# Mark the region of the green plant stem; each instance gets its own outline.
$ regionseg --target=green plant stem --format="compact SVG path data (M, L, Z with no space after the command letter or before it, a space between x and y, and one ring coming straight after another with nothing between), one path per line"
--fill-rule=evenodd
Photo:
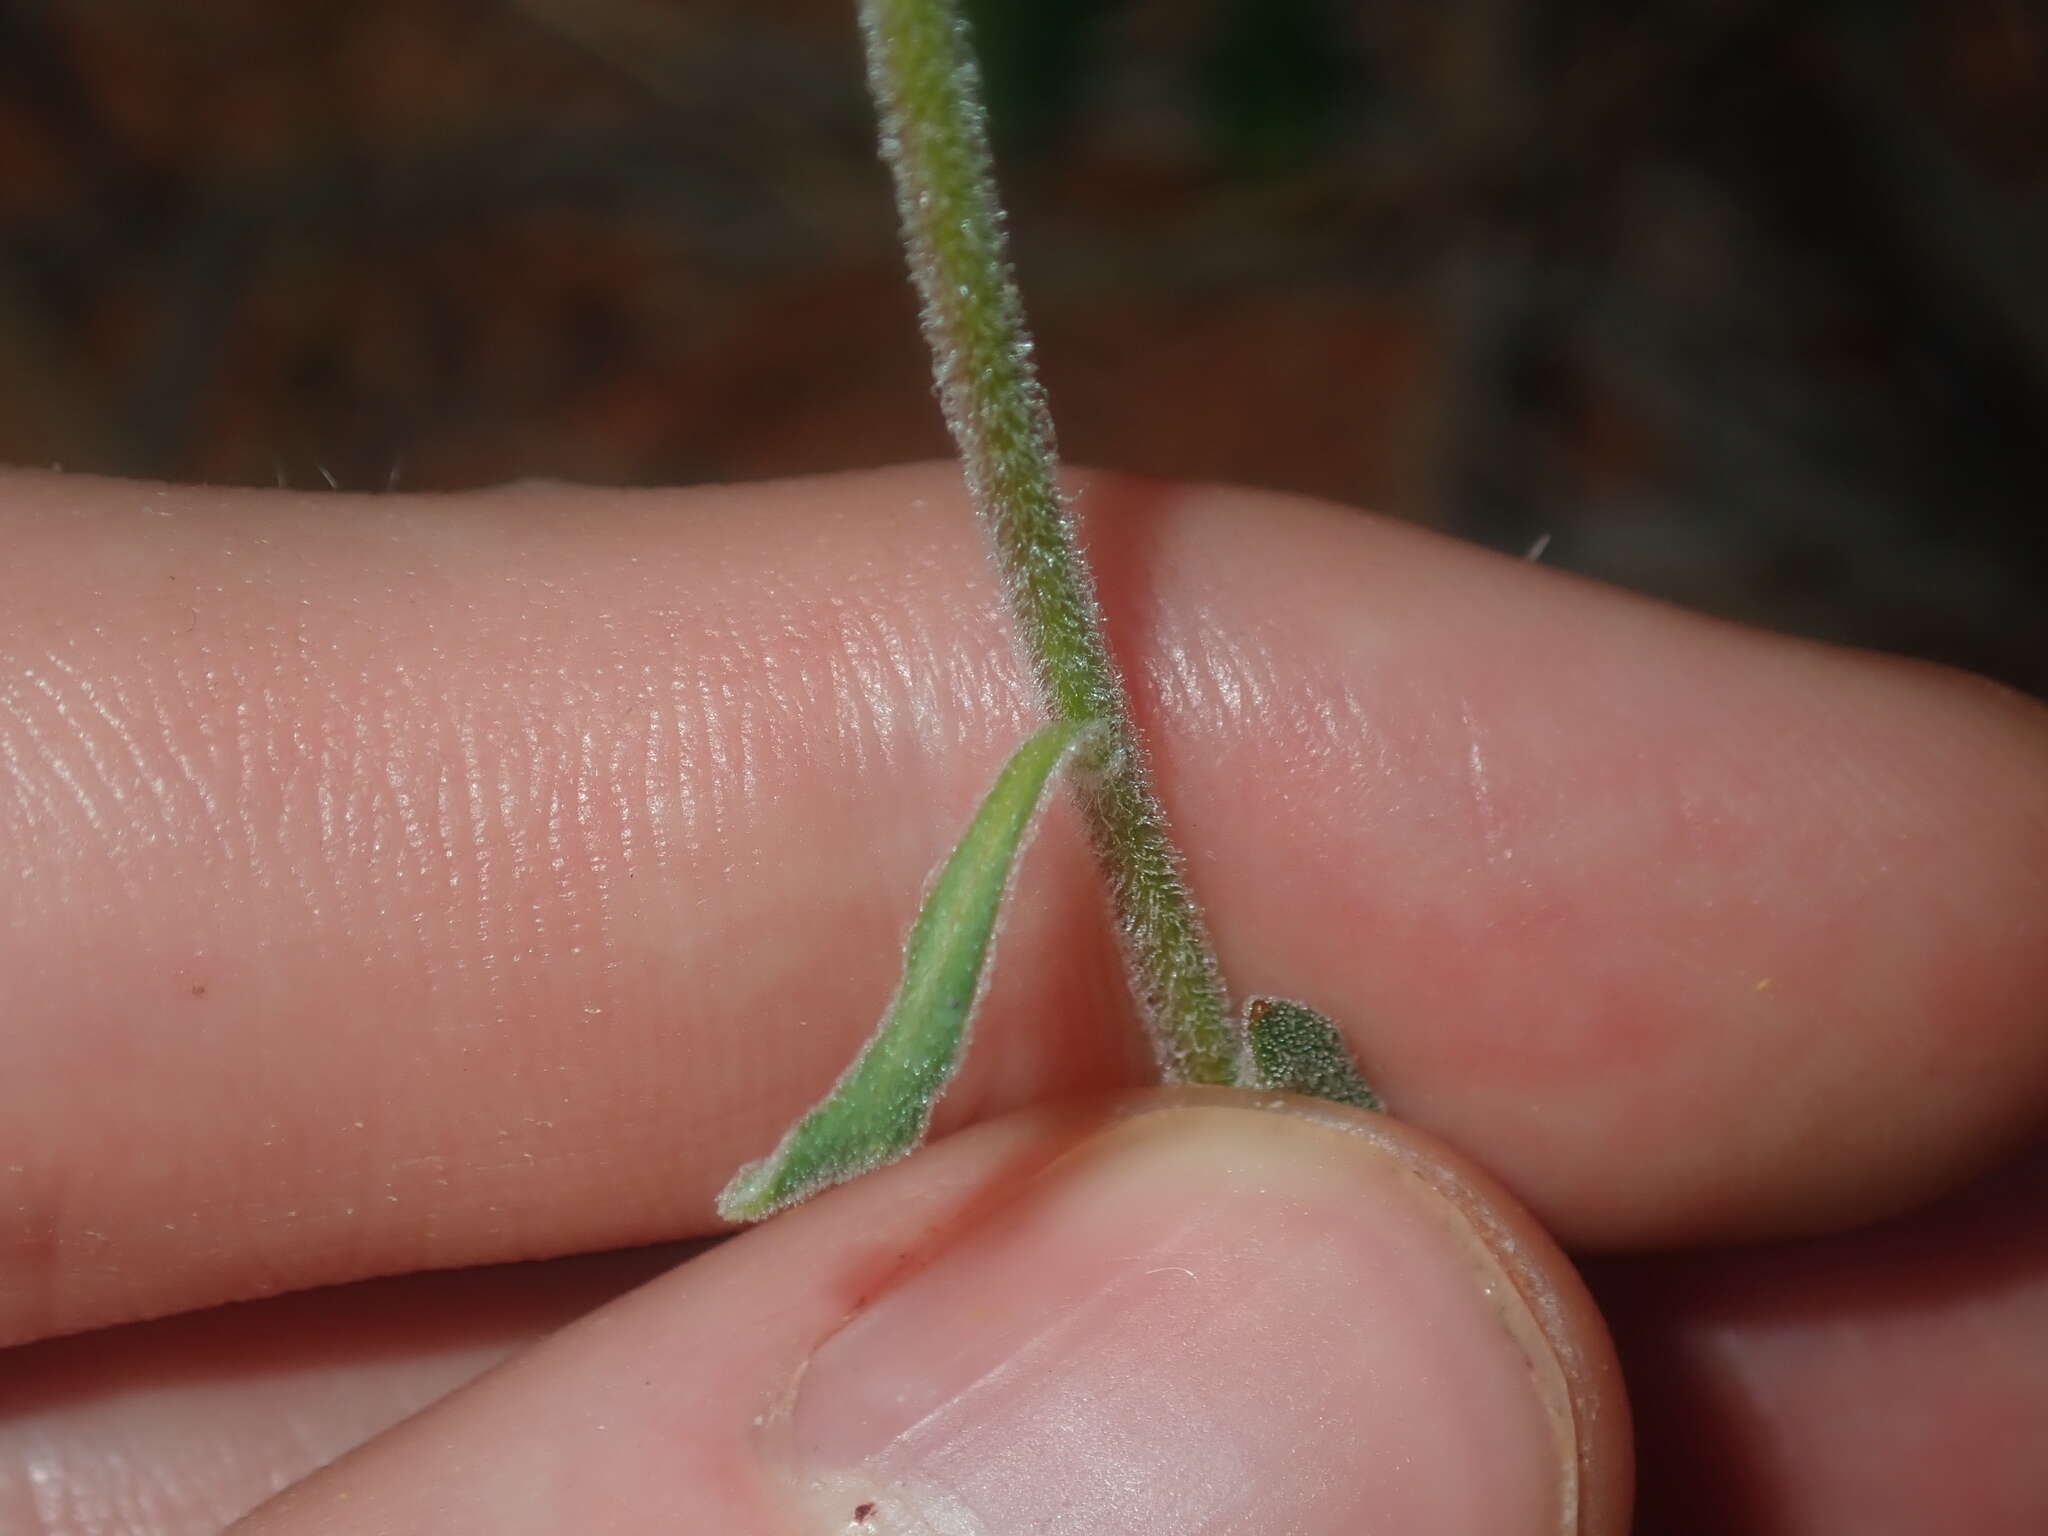
M861 0L871 86L882 113L882 152L891 169L945 416L960 451L971 496L993 543L1014 619L1054 718L1103 723L1105 739L1092 772L1077 776L1091 839L1107 875L1122 946L1164 1076L1170 1081L1234 1084L1240 1076L1240 1045L1203 922L1152 788L1125 689L1102 638L1094 587L1058 486L1051 421L1034 368L1020 298L1008 266L976 71L953 0Z

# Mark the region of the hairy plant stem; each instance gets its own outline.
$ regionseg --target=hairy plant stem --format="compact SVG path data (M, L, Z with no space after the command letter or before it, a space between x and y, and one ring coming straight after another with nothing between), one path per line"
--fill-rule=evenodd
M954 0L860 0L871 87L882 113L882 152L893 173L913 279L919 292L944 413L960 452L970 493L994 547L1015 622L1054 718L1102 724L1104 737L1093 771L1076 776L1092 842L1106 873L1125 959L1166 1080L1230 1084L1241 1078L1241 1047L1202 919L1152 786L1126 692L1102 637L1092 576L1076 544L1072 518L1058 488L1052 423L1035 371L1020 298L1009 268L976 71Z

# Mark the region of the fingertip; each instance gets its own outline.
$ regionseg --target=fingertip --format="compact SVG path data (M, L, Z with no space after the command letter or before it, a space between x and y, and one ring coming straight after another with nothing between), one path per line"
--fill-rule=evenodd
M1107 535L1139 595L1108 598L1114 620L1137 616L1134 677L1153 725L1163 788L1236 986L1303 997L1338 1020L1393 1108L1485 1160L1576 1250L1695 1244L1835 1229L1909 1207L2012 1151L2048 1110L2048 1037L2037 1026L2048 991L2048 709L2007 689L1943 669L1755 631L1352 512L1263 493L1189 487L1132 501L1139 528ZM1142 572L1172 572L1173 602L1147 597ZM1125 517L1113 482L1097 509Z
M1179 1092L1078 1115L1026 1117L976 1129L737 1239L708 1260L618 1304L281 1502L247 1528L277 1536L327 1529L345 1491L354 1517L391 1532L547 1531L599 1498L618 1532L668 1530L685 1510L704 1528L778 1536L795 1529L899 1533L1344 1531L1615 1536L1626 1527L1627 1423L1604 1335L1570 1268L1499 1191L1427 1141L1377 1117L1295 1103L1282 1113L1227 1092Z

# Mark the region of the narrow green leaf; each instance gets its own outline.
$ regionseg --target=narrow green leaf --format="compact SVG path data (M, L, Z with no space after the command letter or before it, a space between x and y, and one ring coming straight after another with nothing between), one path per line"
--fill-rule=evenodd
M935 1102L957 1067L992 947L1001 900L1055 772L1099 731L1095 724L1058 721L1033 734L1012 756L934 880L906 940L902 982L876 1031L826 1097L795 1123L768 1157L742 1167L720 1195L717 1210L727 1220L755 1220L910 1152L925 1134Z
M1304 1005L1286 1000L1260 997L1248 1002L1245 1017L1253 1076L1261 1087L1293 1092L1368 1109L1383 1110L1383 1104L1361 1076L1342 1037L1331 1020Z

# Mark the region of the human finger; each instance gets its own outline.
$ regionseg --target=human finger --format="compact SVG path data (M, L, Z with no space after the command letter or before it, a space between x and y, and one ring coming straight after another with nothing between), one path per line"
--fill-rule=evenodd
M423 1274L331 1287L22 1345L0 1354L0 1531L101 1536L213 1536L270 1496L479 1375L509 1355L687 1257L685 1244L529 1264Z
M1621 1259L1594 1265L1590 1279L1617 1334L1637 1416L1644 1526L1665 1536L1713 1536L1737 1530L1757 1536L1831 1536L1843 1530L1879 1530L1914 1536L1969 1530L1977 1536L2032 1536L2048 1527L2048 1197L2048 1156L2036 1155L1924 1211L1863 1231L1713 1253Z
M575 1326L253 1514L239 1536L432 1532L672 1531L679 1521L740 1536L812 1529L907 1533L971 1531L1266 1532L1618 1533L1626 1527L1626 1423L1602 1333L1567 1263L1493 1184L1393 1122L1325 1107L1276 1112L1213 1090L1135 1106L1105 1125L1101 1114L1039 1113L969 1132L742 1237Z
M943 469L682 494L507 492L456 498L287 498L24 476L7 493L12 559L0 576L5 672L0 1147L0 1338L18 1338L351 1277L617 1246L707 1229L711 1192L831 1078L889 994L898 939L923 881L1031 711L974 529ZM1089 479L1080 486L1110 619L1229 974L1241 988L1298 994L1341 1019L1394 1106L1494 1166L1570 1242L1613 1247L1817 1228L1908 1205L2013 1144L2047 1096L2048 737L2035 706L1954 676L1740 631L1359 515L1280 498ZM978 1040L944 1123L1139 1075L1131 1031L1081 840L1057 813L1027 867Z

